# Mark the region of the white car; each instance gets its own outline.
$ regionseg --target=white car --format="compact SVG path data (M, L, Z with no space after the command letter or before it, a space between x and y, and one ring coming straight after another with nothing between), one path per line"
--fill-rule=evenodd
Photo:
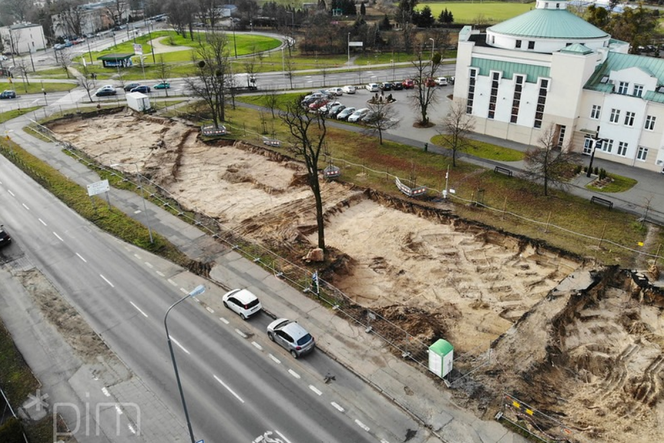
M436 83L440 86L446 86L449 84L448 81L447 77L439 77L436 79Z
M344 92L342 88L340 87L335 87L333 88L327 89L326 92L331 95L338 96L342 96Z
M378 84L376 83L370 83L366 85L366 89L371 93L380 92L380 88Z
M363 108L356 110L354 113L349 116L347 121L350 122L357 122L369 113L370 109L368 108Z
M246 289L235 289L223 295L222 300L225 307L237 313L242 319L247 320L252 315L258 312L263 308L259 300L253 293Z
M342 89L344 93L349 94L355 94L356 92L356 87L352 85L347 85L342 88Z
M333 107L342 104L338 101L334 101L334 102L331 101L329 102L318 109L318 112L322 114L327 114Z
M355 112L356 108L352 107L348 107L343 110L337 114L336 119L339 120L344 120L346 119Z

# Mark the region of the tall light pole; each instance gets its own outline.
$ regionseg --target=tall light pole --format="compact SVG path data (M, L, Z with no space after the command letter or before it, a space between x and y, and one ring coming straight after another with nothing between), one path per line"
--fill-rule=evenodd
M145 199L143 185L142 187L141 175L139 172L138 163L132 163L136 168L136 172L138 179L139 187L141 190L141 195L143 203L144 209L144 213L146 225L148 229L150 241L151 245L153 242L153 237L149 221L149 216L148 218L146 203ZM112 167L121 166L126 164L118 163L109 165Z
M164 317L164 325L171 358L173 365L178 388L181 399L191 441L191 443L196 443L193 432L193 430L189 416L183 391L173 349L170 335L168 331L167 320L168 315L173 308L180 303L190 297L196 296L202 294L205 290L204 285L200 285L169 307Z
M432 41L432 42L431 60L433 61L434 55L435 44L435 40L434 38L430 38L428 39Z
M350 61L350 32L348 32L347 44L348 58L348 64Z

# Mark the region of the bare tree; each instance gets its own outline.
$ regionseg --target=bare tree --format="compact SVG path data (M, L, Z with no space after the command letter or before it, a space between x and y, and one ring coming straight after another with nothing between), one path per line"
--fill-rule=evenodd
M270 109L272 114L272 118L275 118L275 109L277 108L278 102L278 96L275 90L267 90L263 97L263 103Z
M91 103L93 102L91 91L95 88L96 83L87 66L84 66L80 72L77 78L78 85L84 88L86 92Z
M69 49L63 49L58 52L58 56L56 57L58 66L64 70L66 74L68 79L71 78L69 68L72 64L73 55Z
M166 85L169 79L171 71L171 68L164 60L163 54L159 56L159 62L157 65L157 74L160 81ZM168 97L168 87L165 87L164 89L166 97Z
M544 195L548 197L548 192L549 186L557 185L562 186L566 185L567 181L573 174L574 168L579 162L578 154L573 152L570 145L561 148L559 145L559 139L560 133L553 124L546 129L542 133L538 140L539 146L529 149L526 153L524 159L526 168L525 177L535 182L542 183L544 188Z
M83 12L79 7L79 2L76 0L62 0L52 5L59 18L57 25L62 33L69 36L81 35L82 21Z
M216 127L225 120L226 95L229 91L232 78L230 70L230 61L228 55L228 39L225 33L209 32L207 44L198 46L193 56L196 69L196 76L189 77L185 82L194 96L201 98L209 110Z
M123 0L114 0L113 4L108 8L110 14L113 21L116 26L122 23L123 17L128 7L128 3Z
M379 144L383 145L383 132L398 125L398 121L396 118L396 112L393 105L385 101L381 101L368 104L369 112L369 117L365 122L365 132L373 135L378 134L379 140Z
M412 106L420 115L419 125L427 127L430 125L428 112L429 106L436 103L436 85L431 83L440 65L441 58L440 54L434 54L432 60L427 60L423 59L421 50L416 60L412 62L415 69L413 78L415 86L410 96Z
M444 118L442 122L443 128L443 132L440 133L445 147L452 151L452 159L453 167L456 167L456 160L457 154L470 146L470 142L467 136L474 130L475 122L473 116L466 113L466 100L456 99L452 104L448 113Z
M34 2L31 0L3 0L2 4L5 9L16 21L21 22L25 22L28 14L33 7Z
M287 127L294 141L292 149L296 156L301 156L304 160L307 170L308 185L314 194L318 237L318 247L324 251L325 247L323 203L320 188L318 162L325 144L326 132L326 126L325 117L318 113L311 114L300 104L301 98L299 97L286 105L286 110L279 115L281 119Z

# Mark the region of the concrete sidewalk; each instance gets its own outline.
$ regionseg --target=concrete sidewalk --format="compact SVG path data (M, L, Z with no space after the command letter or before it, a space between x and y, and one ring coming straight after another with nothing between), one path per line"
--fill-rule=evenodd
M432 432L423 442L445 441L452 443L527 442L523 438L508 431L496 422L480 420L474 415L457 407L453 402L450 393L440 381L431 378L421 370L392 355L385 344L373 335L337 316L335 312L311 299L264 270L259 266L220 244L194 227L158 206L148 202L147 210L152 230L167 238L192 259L215 262L210 277L212 283L220 283L225 287L244 287L255 288L259 294L269 294L262 298L266 311L301 321L316 336L319 348L330 355L404 409ZM9 121L13 140L29 152L49 163L81 186L100 180L97 174L64 153L53 144L31 137L20 129L28 123L28 116ZM131 192L112 189L111 203L138 221L143 222L141 197ZM211 308L220 311L224 309L220 299L205 294L199 299Z

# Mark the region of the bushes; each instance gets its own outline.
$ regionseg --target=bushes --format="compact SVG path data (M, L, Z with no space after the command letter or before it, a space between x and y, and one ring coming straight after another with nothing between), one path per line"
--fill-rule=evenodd
M3 424L0 428L0 442L7 443L24 443L22 426L19 420L12 417Z

